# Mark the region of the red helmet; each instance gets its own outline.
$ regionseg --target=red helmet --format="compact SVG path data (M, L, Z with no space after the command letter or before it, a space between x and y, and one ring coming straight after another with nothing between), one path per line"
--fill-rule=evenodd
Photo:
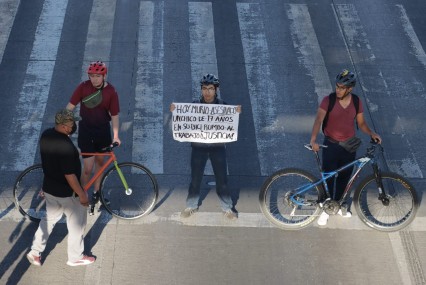
M90 64L87 71L88 74L97 74L106 75L107 73L107 68L106 64L101 61L91 62Z

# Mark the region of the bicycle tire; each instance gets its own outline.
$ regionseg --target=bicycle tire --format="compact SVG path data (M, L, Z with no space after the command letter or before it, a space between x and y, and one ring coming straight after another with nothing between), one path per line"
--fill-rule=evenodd
M405 178L398 174L390 172L381 173L384 190L389 200L389 205L385 205L378 197L378 192L374 174L366 177L359 185L355 191L354 196L354 204L359 217L366 225L376 230L388 232L401 230L412 222L416 215L417 210L419 206L419 199L413 185Z
M127 195L122 182L115 166L112 167L106 172L101 181L100 194L102 204L109 213L114 216L121 219L134 219L139 218L150 213L156 204L158 196L158 184L155 177L146 167L136 163L130 162L124 162L118 164L126 180L129 187L132 191L131 195Z
M259 196L260 208L265 217L273 224L282 229L291 230L298 230L306 227L317 218L321 210L319 206L319 201L324 195L324 191L322 185L317 185L310 190L304 193L302 198L313 203L309 206L299 206L295 207L289 203L286 197L298 188L304 185L308 185L317 180L312 174L301 169L291 168L280 170L269 176L262 186Z
M46 215L45 199L40 195L40 191L42 191L43 179L44 176L43 171L41 164L37 164L27 168L23 171L19 175L15 182L13 192L14 198L14 202L16 207L22 215L29 218L31 221L38 222Z

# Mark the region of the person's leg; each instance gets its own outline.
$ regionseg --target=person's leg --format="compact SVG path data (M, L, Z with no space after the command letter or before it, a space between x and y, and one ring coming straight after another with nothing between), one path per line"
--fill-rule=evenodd
M93 156L89 157L84 157L83 160L83 168L81 178L81 183L84 188L90 180L91 176L92 177L95 161L95 157Z
M340 150L340 146L336 143L331 142L326 139L325 138L324 143L324 145L328 146L326 148L322 148L322 167L324 172L329 172L333 171L337 169L339 164L338 163L339 161L338 154ZM331 198L334 199L334 187L335 177L331 177L331 178L327 180L327 184L330 194Z
M67 218L68 240L68 261L74 262L81 259L83 257L84 249L84 239L85 229L87 222L87 212L85 207L81 205L78 197L70 197L65 200L63 204L65 214Z
M47 241L55 225L61 218L63 214L63 209L58 199L61 199L51 195L47 193L44 193L45 197L46 205L46 216L41 220L38 228L34 236L31 248L30 254L35 256L39 256L45 249Z
M216 180L216 192L219 197L221 202L221 206L222 210L226 212L231 210L233 205L232 206L232 201L229 189L227 186L227 171L226 150L224 146L219 148L215 148L210 150L209 154Z
M343 171L340 172L339 175L336 180L336 187L335 200L338 201L342 198L345 189L350 178L352 174L353 168L353 166L352 166ZM350 153L345 150L341 147L340 146L341 150L339 152L339 156L338 167L341 167L350 163L354 161L356 156L356 153Z
M103 156L96 156L95 159L95 173L96 173L104 166L105 162L105 160ZM94 184L94 193L98 192L100 188L100 184L102 179L102 175L96 179L96 180Z
M96 152L100 152L105 148L111 145L112 143L111 130L109 124L106 125L100 128L99 134L94 138L93 142L93 146ZM97 173L105 164L105 157L101 156L96 156L95 159L94 165L95 169L95 173ZM94 193L98 192L100 188L100 184L102 179L102 175L95 181L94 186Z
M208 156L208 152L202 148L192 147L191 158L191 182L189 187L188 194L186 201L186 207L192 209L198 208L199 199L200 195L200 188L205 168L207 161Z

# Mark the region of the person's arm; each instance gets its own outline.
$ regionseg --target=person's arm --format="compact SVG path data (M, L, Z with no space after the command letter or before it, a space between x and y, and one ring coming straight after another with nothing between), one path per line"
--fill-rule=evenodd
M375 141L379 143L383 142L382 141L381 137L376 133L370 129L366 122L364 118L363 113L358 113L356 117L357 123L360 130L368 135Z
M67 110L73 111L75 109L75 105L71 104L73 103L68 103L66 107Z
M317 114L312 128L310 143L311 146L314 151L319 151L319 146L317 142L316 143L317 136L319 132L324 119L326 114L326 111L321 108L318 108Z
M115 142L119 143L120 146L121 142L119 138L119 116L118 114L114 116L111 116L112 127L113 131L113 142Z
M87 207L89 204L88 194L82 188L75 174L65 174L65 177L68 183L74 192L79 196L80 202L82 205Z

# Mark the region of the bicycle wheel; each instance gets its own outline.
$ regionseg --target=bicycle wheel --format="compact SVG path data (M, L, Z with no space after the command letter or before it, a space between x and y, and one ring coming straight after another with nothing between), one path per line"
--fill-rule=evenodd
M383 186L386 196L380 199L378 190L374 175L370 175L363 180L357 188L354 194L354 204L359 217L367 226L380 231L396 231L405 227L411 223L415 217L419 204L419 200L416 192L412 184L403 177L395 173L385 173L381 173Z
M120 163L118 165L131 191L131 193L127 192L116 168L112 167L106 172L101 181L101 200L103 205L109 213L118 218L127 219L133 219L141 217L150 213L155 206L158 195L158 184L153 174L145 167L136 163L128 162Z
M43 175L44 176L41 164L37 164L30 167L21 172L17 179L15 183L13 192L15 205L20 212L22 214L27 217L31 220L37 222L46 215L45 200L42 194Z
M296 200L305 204L302 206L296 205L288 198L302 187L311 185L311 183L318 180L310 173L300 169L283 169L273 174L266 180L261 189L259 196L260 207L262 212L269 221L280 228L294 230L306 227L318 217L320 211L319 202L324 192L323 187L319 185L311 188L305 192L297 196Z

